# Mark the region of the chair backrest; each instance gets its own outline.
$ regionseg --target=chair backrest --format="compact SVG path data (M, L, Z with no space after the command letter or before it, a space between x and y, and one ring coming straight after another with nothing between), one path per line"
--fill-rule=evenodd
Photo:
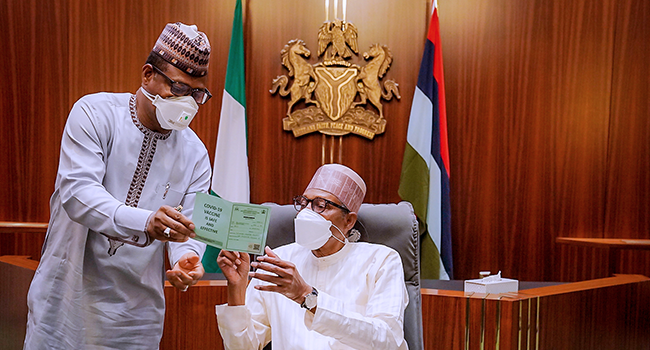
M397 204L363 204L358 213L358 220L355 226L361 233L361 241L383 244L394 249L400 254L404 269L405 282L409 297L409 303L405 311L404 320L404 335L410 350L423 350L422 320L419 267L419 239L418 224L410 202L401 202ZM293 218L297 215L293 205L280 205L273 203L264 203L272 208L267 239L267 245L272 248L294 242L294 231Z

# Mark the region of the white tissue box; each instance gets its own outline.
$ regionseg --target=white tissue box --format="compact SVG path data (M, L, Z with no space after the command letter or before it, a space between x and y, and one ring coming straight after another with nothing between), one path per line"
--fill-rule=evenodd
M498 275L491 276L480 279L465 280L464 285L464 291L467 292L494 294L514 292L518 292L518 280L503 278Z

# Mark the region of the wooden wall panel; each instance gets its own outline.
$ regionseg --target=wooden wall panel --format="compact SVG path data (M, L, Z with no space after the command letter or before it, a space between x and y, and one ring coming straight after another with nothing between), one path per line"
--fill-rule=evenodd
M563 281L582 281L592 279L608 277L609 263L609 256L606 250L598 248L561 245L558 250L559 259L559 263L556 267L559 273L556 280Z
M571 252L561 252L554 242L556 236L649 238L650 232L648 114L648 24L649 5L639 0L497 1L460 0L439 2L444 59L451 160L452 221L456 279L474 278L479 270L503 271L504 276L528 280L557 280L559 264L570 268ZM71 104L84 94L100 91L136 91L143 62L165 23L173 21L195 23L209 35L213 50L208 86L214 95L192 124L213 159L235 1L193 1L57 0L45 2L8 0L0 3L0 45L5 48L0 73L5 82L0 85L0 110L7 123L1 132L0 221L47 222L49 197L53 190L61 133ZM297 139L280 128L288 100L269 93L272 79L288 72L281 66L279 52L290 39L302 38L312 52L311 63L316 63L317 30L324 19L324 3L295 0L261 1L244 1L251 201L288 203L292 196L301 192L321 160L323 136L314 133ZM368 202L396 202L408 117L431 7L431 0L348 2L348 19L358 27L360 54L376 41L391 47L395 59L386 77L398 81L403 99L384 103L388 123L385 133L371 142L358 136L344 136L342 162L355 168L368 182ZM621 268L636 270L650 265L644 254L622 255ZM564 276L578 276L582 271L563 271ZM587 260L600 258L586 254L579 259Z
M67 114L68 58L67 22L68 18L67 1L6 0L0 3L0 45L3 49L0 67L1 82L0 87L0 112L3 119L0 144L0 220L47 222L49 215L48 200L53 190L59 149L61 131Z
M70 39L70 107L80 97L89 93L101 91L129 92L135 93L140 85L141 69L156 40L166 23L175 22L194 24L207 35L212 47L209 76L207 86L214 96L200 111L192 124L192 128L206 145L211 158L214 154L230 39L235 1L217 1L201 0L186 2L160 1L94 0L92 1L70 1L71 18L69 27Z
M554 265L547 263L556 251L552 238L557 235L568 235L578 230L602 234L602 221L606 159L609 81L614 18L613 3L576 0L567 2L525 1L465 1L455 6L441 4L441 23L445 56L450 137L453 229L455 276L462 279L476 276L479 270L503 271L506 276L522 279L552 280Z
M246 19L247 66L247 107L249 127L249 156L251 176L251 201L256 202L274 201L288 204L293 196L302 192L316 169L322 162L323 135L317 133L309 134L296 139L291 133L282 130L282 118L286 116L288 99L269 93L272 81L276 76L288 74L281 62L280 52L288 41L298 38L303 40L311 52L310 65L319 62L317 40L318 31L325 18L324 2L287 1L278 2L250 1ZM384 79L393 79L400 85L401 101L383 102L387 124L385 133L370 141L355 135L344 136L342 140L342 162L358 171L368 185L367 203L380 203L400 201L397 192L410 106L416 82L427 23L427 12L428 6L426 1L410 1L408 7L402 2L381 1L369 6L366 2L348 1L347 19L358 28L359 57L352 58L351 62L364 65L361 55L374 43L386 44L393 52L393 62ZM335 142L335 159L338 159L338 138L326 137L328 160L330 143Z
M619 2L616 29L617 35L612 84L612 107L608 153L609 164L607 174L607 209L605 213L607 237L618 238L650 238L650 142L648 136L650 132L650 68L647 64L650 60L650 51L647 44L650 37L650 23L646 20L650 14L650 3L643 1L628 0Z
M646 42L650 34L650 26L645 19L650 15L650 6L647 2L630 0L616 3L616 18L613 28L615 33L612 53L611 104L608 121L607 160L605 173L603 215L595 215L595 219L602 217L603 221L602 231L586 230L580 227L564 231L560 236L650 239L650 143L647 136L650 132L650 91L650 70L647 64L650 57ZM575 247L568 250L563 249L555 258L564 266L561 270L561 281L575 281L584 278L604 277L607 256L602 249ZM634 273L650 276L650 254L644 251L622 251L617 266L617 271L624 273ZM575 266L567 262L576 261L576 256L582 257L579 265Z
M630 250L626 251L621 251L619 260L617 263L617 271L620 271L621 273L638 274L646 276L650 276L650 251L646 250Z
M0 232L0 256L5 255L14 255L27 256L35 260L40 260L41 254L41 249L45 238L45 234L44 230L40 230L44 232L20 232L14 233Z

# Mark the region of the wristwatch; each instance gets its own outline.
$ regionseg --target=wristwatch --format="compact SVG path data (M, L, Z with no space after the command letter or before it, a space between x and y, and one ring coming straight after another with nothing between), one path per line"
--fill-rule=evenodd
M318 292L316 288L312 287L312 291L306 295L304 300L302 304L301 303L301 307L306 309L309 310L313 309L317 304L317 300Z

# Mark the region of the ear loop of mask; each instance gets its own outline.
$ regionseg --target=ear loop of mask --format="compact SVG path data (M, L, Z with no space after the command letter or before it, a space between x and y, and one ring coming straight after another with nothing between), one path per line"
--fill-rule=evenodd
M345 241L343 241L337 237L333 234L331 234L332 237L341 243L345 245L348 241L349 242L347 237L343 233L336 225L332 224L331 226L335 227L342 235L344 237Z

